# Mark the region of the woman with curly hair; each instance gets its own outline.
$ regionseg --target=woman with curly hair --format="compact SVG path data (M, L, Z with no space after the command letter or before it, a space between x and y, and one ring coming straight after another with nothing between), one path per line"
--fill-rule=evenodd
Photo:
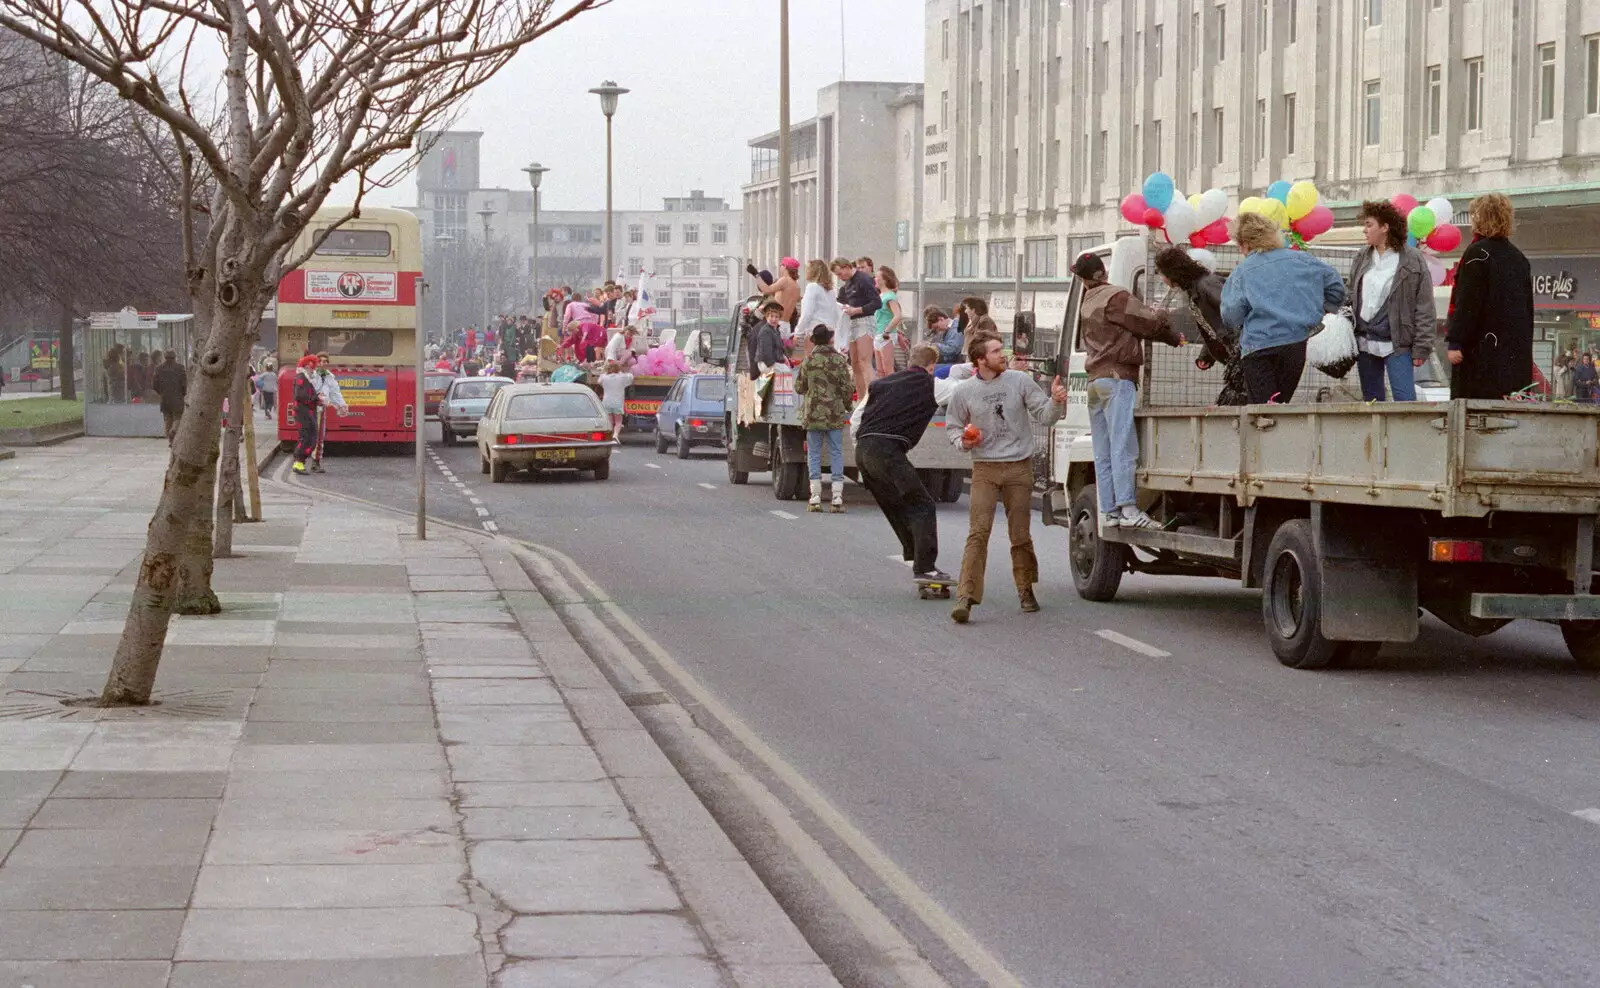
M1207 269L1180 247L1168 247L1156 257L1157 270L1175 287L1188 297L1190 310L1203 341L1204 351L1195 360L1196 367L1204 371L1219 363L1225 368L1223 386L1215 401L1219 406L1244 405L1249 401L1240 356L1238 331L1223 324L1220 313L1221 297L1226 278Z
M1364 400L1385 401L1385 378L1393 401L1415 401L1414 368L1422 366L1433 352L1436 320L1431 278L1423 254L1406 242L1406 222L1392 202L1380 200L1364 202L1359 211L1367 246L1356 255L1351 272L1354 327L1358 345L1357 364Z

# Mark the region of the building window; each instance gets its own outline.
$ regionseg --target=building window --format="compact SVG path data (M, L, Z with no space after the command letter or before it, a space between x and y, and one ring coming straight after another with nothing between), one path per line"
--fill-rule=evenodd
M1197 8L1191 15L1190 36L1190 67L1191 71L1199 67L1201 46L1201 14Z
M946 19L941 22L941 58L947 61L949 57L950 25L950 21Z
M1217 48L1217 60L1220 64L1225 61L1227 48L1227 34L1226 7L1219 6L1215 8L1216 18Z
M1026 239L1024 243L1024 276L1028 278L1056 278L1056 251L1057 241L1055 237Z
M1164 62L1164 26L1158 23L1153 29L1151 60L1154 77L1159 79L1163 76Z
M983 13L981 7L974 7L971 12L972 16L973 29L972 33L973 39L973 47L975 51L981 51L983 44Z
M709 296L708 310L714 312L719 313L727 311L728 307L727 294L719 292L713 293Z
M671 226L667 224L656 224L656 245L671 245Z
M673 297L669 290L662 290L655 296L654 301L658 310L672 310Z
M1072 236L1067 238L1067 254L1069 266L1085 253L1089 252L1102 243L1102 238L1095 235L1083 235L1079 236Z
M685 224L682 229L683 241L684 245L698 245L700 240L700 229L698 224Z
M710 264L710 275L713 277L727 277L729 272L727 260L721 257L711 259Z
M949 96L948 91L942 91L940 97L940 127L941 131L945 131L949 129Z
M1270 0L1260 0L1258 8L1257 33L1258 41L1258 53L1267 51L1270 34L1269 28L1270 20Z
M1297 40L1298 0L1289 0L1286 13L1287 21L1287 40L1289 44L1294 44Z
M643 224L630 224L628 230L629 245L642 245L644 242Z
M1140 78L1140 68L1143 52L1144 39L1142 31L1136 31L1131 60L1131 78L1136 85Z
M701 272L700 258L688 258L682 260L679 266L683 275L691 277L698 277Z
M1200 159L1200 150L1201 138L1199 116L1197 112L1192 112L1190 118L1189 147L1188 164L1190 168L1198 166Z
M923 276L930 278L945 278L945 246L941 245L930 245L924 247L924 261Z
M939 179L940 201L944 202L948 201L948 162L941 162L939 165Z
M1267 103L1265 99L1257 99L1256 104L1255 127L1255 156L1257 160L1264 160L1267 155Z
M627 266L625 270L627 277L631 278L642 272L644 262L642 257L630 256L627 260Z
M1288 94L1283 97L1283 146L1285 156L1293 156L1296 152L1296 94Z
M1539 79L1538 90L1538 121L1550 121L1555 119L1556 76L1556 45L1552 43L1539 45L1537 50Z
M1471 132L1481 131L1483 124L1483 98L1484 66L1482 58L1466 59L1467 83L1467 116L1466 131Z
M1586 110L1588 114L1600 114L1600 35L1585 39L1587 55Z
M1163 147L1163 122L1159 119L1152 122L1151 140L1153 155L1151 171L1157 170L1162 159Z
M685 291L682 296L681 307L688 310L697 310L701 309L701 299L699 291Z
M978 278L978 257L979 245L975 243L955 244L953 248L953 277L958 278Z
M666 257L657 257L653 259L652 274L656 276L665 276L671 273L675 262L672 258Z
M1369 81L1364 84L1364 145L1375 146L1379 144L1381 133L1381 90L1379 81Z
M1095 147L1094 160L1091 164L1091 182L1098 184L1104 180L1107 164L1109 143L1107 130L1103 129L1099 131Z
M1214 163L1219 166L1225 163L1225 142L1223 138L1224 132L1225 118L1223 108L1213 108L1213 131L1216 144Z
M1429 136L1439 136L1442 129L1443 91L1442 86L1442 67L1437 65L1427 67L1427 132Z
M1382 21L1382 0L1365 0L1365 16L1367 27L1376 27L1381 25Z
M712 223L712 243L715 245L726 245L728 242L728 224L724 223Z
M986 242L986 278L1011 278L1014 274L1015 243L1010 240Z

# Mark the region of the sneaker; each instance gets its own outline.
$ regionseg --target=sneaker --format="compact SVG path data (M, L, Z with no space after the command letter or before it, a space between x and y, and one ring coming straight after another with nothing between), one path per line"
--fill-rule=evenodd
M1111 512L1105 513L1101 515L1101 525L1102 529L1107 529L1120 528L1123 522L1121 514L1115 511Z
M307 473L307 469L305 463L297 460L293 462L292 469L295 474L303 474Z
M967 598L959 598L953 608L951 614L952 618L956 623L965 625L969 621L972 604Z
M1151 518L1143 511L1133 506L1127 506L1122 509L1120 527L1130 529L1158 529L1162 526Z
M936 569L925 573L918 573L914 574L914 579L920 581L947 583L952 584L956 582L955 578L948 574Z
M807 503L807 512L818 513L822 512L822 503L818 500L814 500Z
M1031 588L1019 589L1019 597L1021 610L1025 613L1035 613L1040 610L1040 606Z
M313 462L310 468L311 472L316 473L322 473L324 472L323 468L319 462Z

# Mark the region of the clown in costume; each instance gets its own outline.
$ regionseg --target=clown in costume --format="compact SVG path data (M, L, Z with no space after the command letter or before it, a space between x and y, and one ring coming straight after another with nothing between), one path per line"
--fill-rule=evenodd
M294 380L293 397L299 432L292 468L296 474L307 474L306 460L315 452L319 436L319 410L325 399L319 390L316 373L319 362L315 355L307 354L299 360Z

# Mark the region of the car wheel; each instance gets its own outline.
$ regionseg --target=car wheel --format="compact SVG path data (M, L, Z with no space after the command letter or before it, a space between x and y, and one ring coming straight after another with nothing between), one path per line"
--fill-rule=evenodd
M441 433L443 445L448 446L455 446L457 438L452 428L447 424L441 422Z
M662 433L658 424L655 431L655 452L658 454L665 454L668 449L669 443L666 437Z
M490 464L490 474L492 483L504 483L509 473L509 464L502 460L491 459Z
M480 473L485 475L490 474L491 470L490 460L482 451L480 446Z
M608 479L610 474L611 468L610 458L608 457L593 468L593 473L595 480L600 481Z
M676 447L676 457L681 460L686 460L690 458L691 448L691 443L688 435L680 429L677 436Z

